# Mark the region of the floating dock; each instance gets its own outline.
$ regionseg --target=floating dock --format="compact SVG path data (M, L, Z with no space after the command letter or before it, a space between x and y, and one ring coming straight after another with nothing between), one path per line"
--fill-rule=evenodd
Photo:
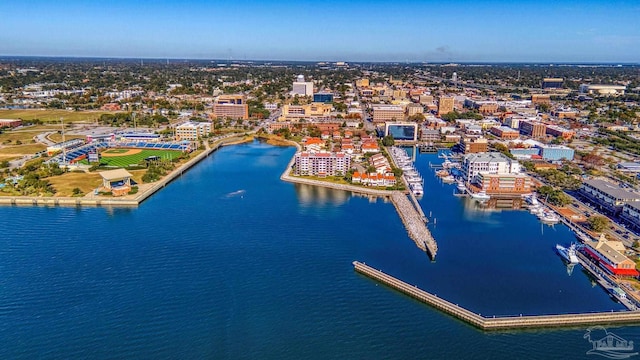
M499 330L556 327L570 327L583 326L640 324L640 311L629 311L544 315L511 316L489 317L484 317L418 288L417 286L411 285L358 261L353 262L355 271L384 284L417 300L425 303L445 313L455 317L480 329L488 331Z
M426 226L424 220L424 214L421 215L410 201L406 195L395 191L391 196L391 200L407 230L409 236L416 244L419 248L428 253L428 254L432 260L435 258L438 248L435 240Z

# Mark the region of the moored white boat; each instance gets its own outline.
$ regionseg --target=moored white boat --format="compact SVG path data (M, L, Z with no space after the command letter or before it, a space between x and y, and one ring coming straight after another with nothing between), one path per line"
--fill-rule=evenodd
M470 196L474 199L481 201L485 201L490 199L490 195L486 194L486 192L485 191L481 191L476 193L471 193Z
M419 196L423 195L424 193L423 187L422 184L418 183L410 183L409 186L414 195Z
M554 224L559 222L560 218L556 215L549 211L544 211L537 215L540 220L545 223Z
M579 260L577 256L577 251L576 246L575 244L571 244L570 248L566 248L558 244L556 246L556 250L559 255L564 259L570 263L575 264L579 263Z

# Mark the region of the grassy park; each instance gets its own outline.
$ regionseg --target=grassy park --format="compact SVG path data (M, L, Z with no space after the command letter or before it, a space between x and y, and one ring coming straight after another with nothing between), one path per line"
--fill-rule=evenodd
M52 109L2 109L0 112L0 118L7 119L16 119L29 120L38 119L45 122L59 123L62 117L65 123L78 122L95 122L103 114L114 114L118 112L102 111L75 111Z

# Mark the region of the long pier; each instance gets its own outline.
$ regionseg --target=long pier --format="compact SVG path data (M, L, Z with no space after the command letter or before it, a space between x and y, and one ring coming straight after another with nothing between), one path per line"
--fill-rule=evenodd
M432 260L435 258L438 248L435 240L426 226L423 219L414 206L409 200L406 195L399 192L394 192L391 196L391 200L407 230L409 236L416 244L419 248L428 253Z
M640 311L603 312L567 314L487 317L482 316L439 297L402 281L383 272L358 261L353 262L355 271L384 284L417 300L427 304L445 313L457 318L478 328L486 331L514 329L558 327L568 327L602 325L613 325L640 324Z

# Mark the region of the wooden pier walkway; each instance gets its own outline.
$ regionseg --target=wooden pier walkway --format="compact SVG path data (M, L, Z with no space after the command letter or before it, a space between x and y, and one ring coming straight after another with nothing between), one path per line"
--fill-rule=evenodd
M424 220L424 214L421 216L406 195L399 192L394 192L390 198L407 230L409 236L416 244L419 248L428 253L432 260L435 258L438 248L435 240L426 226Z
M548 315L507 316L495 317L484 317L420 289L416 286L408 284L383 272L358 261L353 262L355 271L380 282L411 297L483 330L497 330L552 327L568 327L602 325L640 324L640 311L628 311Z

